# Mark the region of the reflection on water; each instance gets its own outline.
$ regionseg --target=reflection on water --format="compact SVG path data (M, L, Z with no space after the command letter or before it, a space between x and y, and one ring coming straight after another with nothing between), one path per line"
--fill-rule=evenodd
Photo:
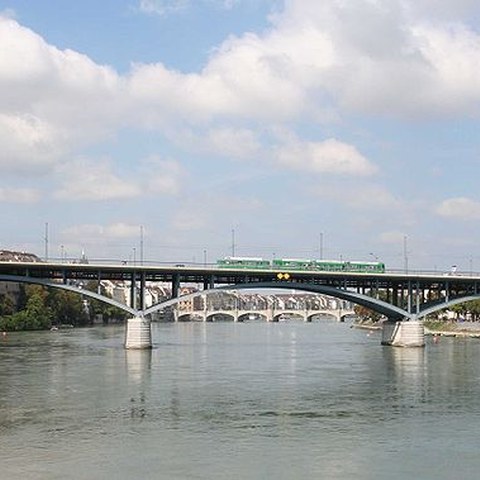
M154 325L154 349L142 351L123 350L123 328L113 327L82 330L12 334L0 343L0 442L2 478L49 479L133 478L152 479L280 479L307 478L368 480L373 478L476 479L480 462L475 448L479 425L477 401L480 393L480 340L442 339L438 344L428 341L425 349L405 349L380 346L380 336L350 329L348 325L327 321L311 323L195 323Z
M142 350L131 350L125 350L126 372L128 381L133 384L142 385L150 377L152 360L152 350L148 349Z
M125 350L126 370L126 375L129 386L133 389L133 393L130 399L130 414L131 418L136 418L143 419L147 414L147 402L146 393L151 374L152 351L148 349L146 350Z

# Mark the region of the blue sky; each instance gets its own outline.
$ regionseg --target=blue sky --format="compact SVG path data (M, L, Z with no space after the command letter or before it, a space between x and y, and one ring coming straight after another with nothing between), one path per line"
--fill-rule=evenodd
M86 255L98 259L130 259L140 251L140 232L142 228L146 261L203 262L205 252L209 261L232 253L232 229L235 233L235 254L249 256L318 257L322 237L324 258L360 260L382 259L391 269L403 268L405 238L410 268L446 270L456 263L461 271L480 270L479 116L480 96L480 6L473 0L323 0L107 0L100 2L0 0L0 247L44 253L44 231L48 222L49 257Z

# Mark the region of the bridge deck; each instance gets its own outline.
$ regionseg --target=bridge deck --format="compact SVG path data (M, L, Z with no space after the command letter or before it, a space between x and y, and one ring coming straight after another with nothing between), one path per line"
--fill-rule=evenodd
M405 273L397 272L375 273L310 271L288 270L289 280L280 279L276 276L285 270L273 270L222 268L215 266L132 265L92 264L45 262L0 262L0 275L28 276L36 278L89 280L93 279L130 281L133 276L146 281L161 282L170 282L174 281L198 283L211 280L218 284L252 283L259 282L288 282L309 283L342 287L367 287L388 288L394 284L411 283L419 283L423 285L435 285L448 283L452 285L465 285L480 281L480 276L452 275L429 273Z

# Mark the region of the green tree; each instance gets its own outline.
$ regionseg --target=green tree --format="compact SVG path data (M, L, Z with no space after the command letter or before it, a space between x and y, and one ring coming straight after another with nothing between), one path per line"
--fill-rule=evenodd
M89 299L89 310L91 321L98 315L102 316L104 323L114 320L119 321L123 321L128 317L128 313L119 308L104 302L94 299ZM86 289L90 291L97 292L98 290L98 283L95 281L91 281L86 284ZM113 298L108 293L103 285L100 284L100 294L108 298Z
M90 324L90 320L82 296L73 292L63 290L51 289L47 298L47 303L52 311L54 320L55 323L64 324L72 324L76 326L84 326Z
M456 314L457 318L461 317L465 318L467 315L471 315L472 319L475 321L477 321L480 314L480 300L471 300L473 301L466 302L452 306L450 310Z
M360 305L356 305L355 304L354 309L355 314L361 322L368 322L375 323L379 321L382 317L383 316L379 313Z
M0 317L2 316L11 315L16 312L16 307L15 302L12 296L8 294L6 294L1 297L0 298Z
M364 322L375 323L382 319L382 315L379 313L366 307L359 305L354 305L354 311L360 322ZM376 298L380 300L387 301L387 292L384 290L372 290L369 292L369 296Z
M36 292L28 299L25 311L28 324L28 329L41 329L50 328L53 316L51 311L45 303L45 297L42 292Z
M37 330L51 328L52 312L45 304L43 294L41 290L32 290L31 294L28 298L25 309L11 315L3 317L0 323L0 328L7 330Z

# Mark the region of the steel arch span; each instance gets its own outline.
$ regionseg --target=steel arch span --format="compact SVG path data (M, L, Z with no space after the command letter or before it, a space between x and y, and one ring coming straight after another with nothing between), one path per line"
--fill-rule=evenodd
M447 301L437 302L433 304L428 304L424 306L424 307L417 316L417 318L423 318L430 314L434 313L449 307L471 301L480 300L480 294L476 294L478 295L473 295L458 297L453 298Z
M148 315L173 305L180 301L188 300L197 296L210 292L230 290L251 289L283 289L303 291L322 294L348 301L368 308L388 317L391 320L400 320L404 318L413 319L415 316L400 308L383 301L361 294L341 289L321 285L317 285L293 282L284 283L274 282L263 282L254 284L250 283L225 286L209 289L178 297L159 303L144 310L143 314Z
M64 290L83 295L114 306L127 312L134 316L141 316L142 312L134 309L126 305L116 301L115 300L94 292L58 282L54 282L43 279L31 277L21 276L0 275L0 281L20 283L35 284Z

